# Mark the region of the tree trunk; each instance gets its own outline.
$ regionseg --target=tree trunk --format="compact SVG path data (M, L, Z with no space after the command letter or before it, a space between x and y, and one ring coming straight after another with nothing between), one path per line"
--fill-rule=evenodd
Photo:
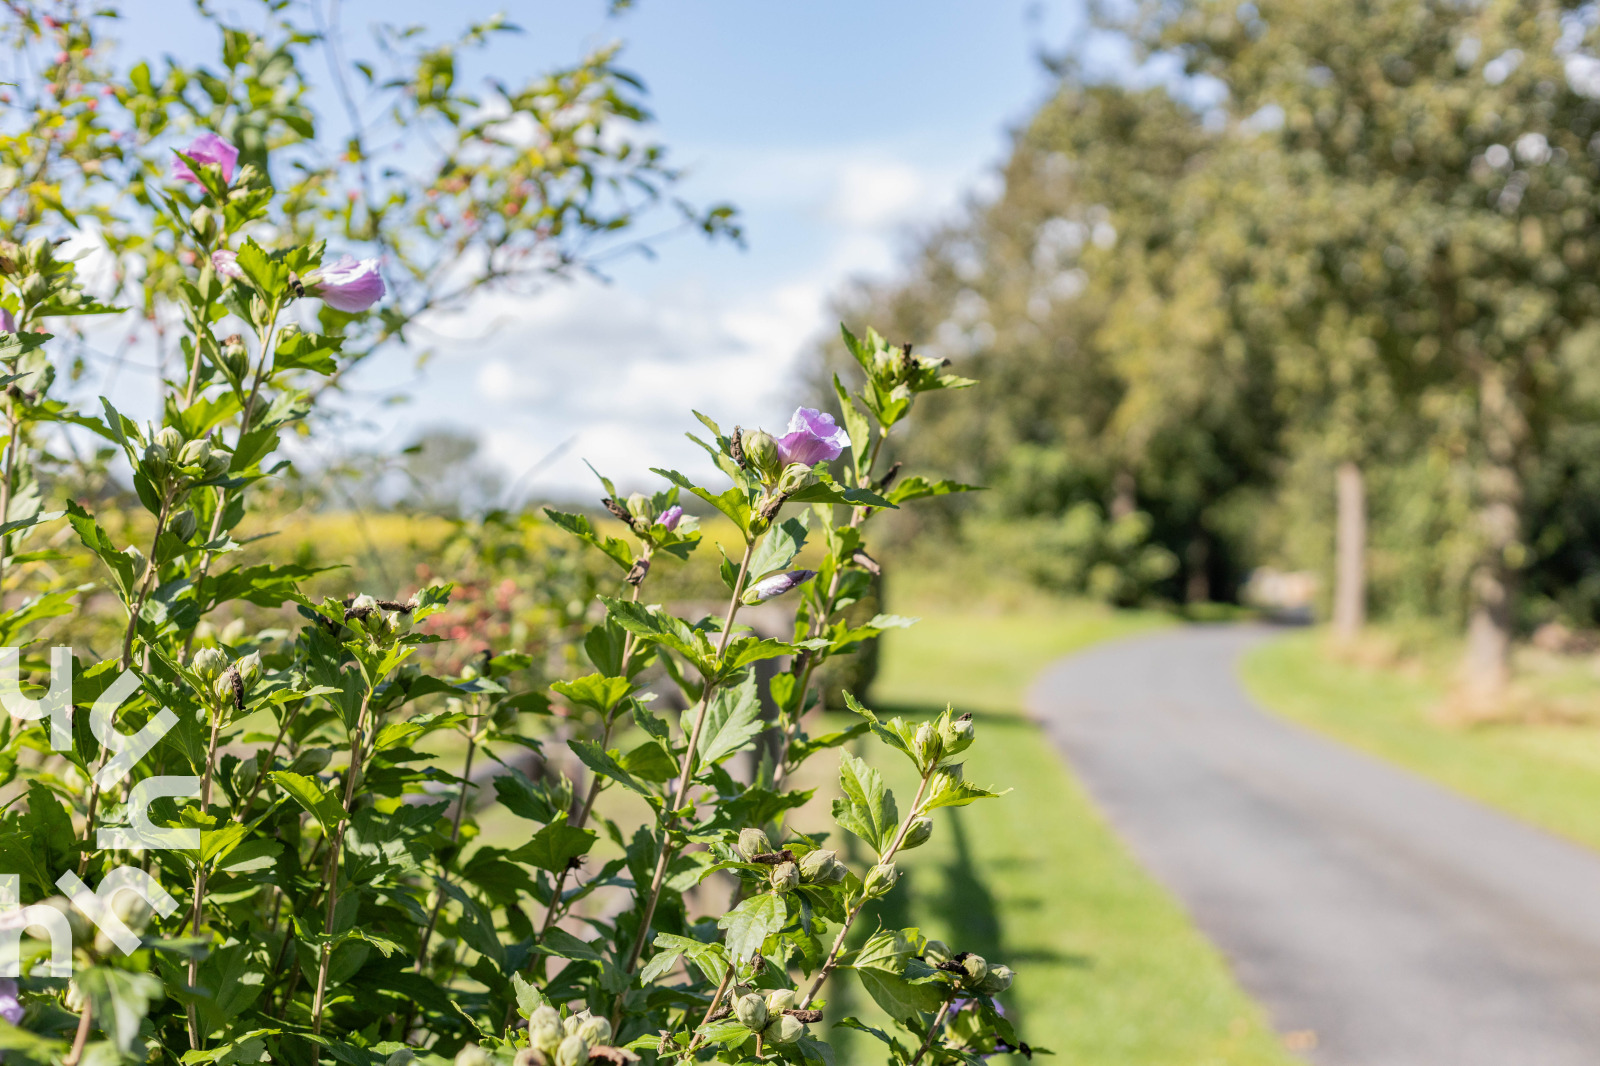
M1468 696L1478 703L1492 702L1502 696L1509 679L1517 577L1515 559L1520 547L1520 514L1523 492L1516 460L1526 430L1522 415L1508 389L1503 368L1493 364L1482 373L1480 388L1480 414L1485 455L1478 477L1480 554L1470 578L1468 630L1462 673Z
M1132 516L1137 510L1136 480L1133 474L1125 468L1117 472L1113 479L1113 495L1110 508L1110 516L1114 521Z
M1358 637L1365 623L1366 609L1366 585L1365 562L1367 530L1366 495L1362 470L1354 461L1345 461L1338 466L1336 477L1336 535L1333 613L1333 631L1338 640L1347 641Z
M1198 533L1191 541L1185 553L1185 560L1188 572L1186 578L1185 599L1188 604L1197 604L1210 602L1212 598L1209 576L1209 543L1205 533Z

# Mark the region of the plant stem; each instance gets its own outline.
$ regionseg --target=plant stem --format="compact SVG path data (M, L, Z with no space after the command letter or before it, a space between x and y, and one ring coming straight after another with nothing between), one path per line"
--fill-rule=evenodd
M360 773L364 736L373 688L369 687L364 695L355 731L351 738L350 751L350 763L346 776L343 802L344 818L340 820L330 847L325 868L325 880L328 896L320 956L318 978L312 1005L312 1026L314 1035L320 1035L324 1000L331 958L328 940L331 936L338 898L338 869L343 839L353 804L357 779Z
M63 1062L63 1066L76 1066L81 1060L91 1027L92 1019L92 1003L85 998L73 1044L68 1056Z
M150 554L146 561L145 569L141 577L134 602L130 606L130 614L124 637L119 668L125 671L132 665L132 646L138 619L151 590L151 584L157 572L156 560L158 556L160 538L164 531L169 517L172 503L171 491L163 494Z
M268 769L275 759L277 751L281 745L289 727L298 713L300 703L296 703L295 707L288 711L280 726L278 733L263 765L258 765L256 779L244 803L240 806L237 817L242 823L265 781Z
M844 947L847 934L868 900L864 892L861 897L849 911L823 966L817 974L798 1007L805 1010L835 967ZM924 772L915 798L906 819L902 823L890 846L880 857L880 863L889 863L899 849L912 823L920 814L920 809L930 781L937 768L935 765Z
M15 471L18 447L18 434L21 422L15 415L16 400L8 397L7 409L8 435L4 464L4 478L0 485L0 524L8 520L9 506L14 489ZM4 579L11 552L11 534L7 533L0 537L0 596L3 596Z
M636 968L664 883L666 871L674 855L670 834L676 821L676 814L669 814L663 829L661 848L641 922L624 967L624 973L631 975ZM708 678L704 686L684 755L679 785L670 811L675 812L683 807L693 780L697 747L715 686ZM755 544L753 539L746 546L729 602L725 626L716 651L716 659L721 659L730 641ZM612 1026L617 1028L624 993L619 992L613 1009Z
M475 753L479 726L482 720L482 715L475 718L467 735L468 744L462 774L463 783L453 820L450 838L451 844L455 845L459 839L461 823L467 801L468 790L471 786L470 776ZM427 947L436 926L437 919L443 905L445 894L441 887L426 926L420 938L417 958L414 965L414 972L421 973L426 957ZM444 871L441 863L440 881L444 880Z
M215 708L201 787L200 808L202 815L208 811L213 781L213 767L225 710L220 706ZM202 859L196 866L194 894L192 909L192 935L198 938L202 924L207 876L206 863ZM201 1045L196 1006L192 1003L187 1006L189 1033L192 1050L201 1050ZM188 981L191 987L197 982L199 959L192 956L188 964Z
M952 1006L954 998L946 1000L940 1008L931 1024L927 1035L917 1053L910 1062L909 1066L916 1066L932 1045L935 1038Z

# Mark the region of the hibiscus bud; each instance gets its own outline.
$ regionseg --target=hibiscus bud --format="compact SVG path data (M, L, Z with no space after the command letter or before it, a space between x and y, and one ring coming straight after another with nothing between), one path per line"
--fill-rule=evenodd
M546 1057L537 1049L531 1046L519 1049L513 1058L512 1066L549 1066Z
M759 1032L766 1026L768 1018L768 1005L760 994L752 992L739 997L734 1004L734 1013L738 1021L753 1031Z
M902 841L901 850L915 848L926 842L931 836L933 829L933 823L930 817L920 816L912 821Z
M764 1038L769 1042L779 1044L789 1044L797 1041L806 1034L806 1025L791 1015L781 1014L770 1020L763 1033Z
M675 530L683 516L682 506L674 505L665 510L656 521L670 532Z
M764 431L756 430L743 433L740 442L743 454L748 465L755 470L763 482L769 484L776 480L783 468L776 440Z
M201 648L195 655L192 666L195 673L208 682L214 681L221 675L228 665L227 655L221 650L213 647Z
M807 883L826 884L836 884L843 880L847 872L846 868L837 858L836 852L825 849L818 849L807 854L800 859L799 868L802 879Z
M770 992L766 999L766 1007L769 1015L776 1015L786 1010L794 1008L797 1000L797 992L792 989L781 989Z
M945 755L954 755L964 750L972 744L975 738L975 725L971 714L965 714L954 720L946 720L941 724L940 733Z
M186 508L175 515L169 520L168 531L181 542L186 543L194 536L197 530L198 522L196 515L192 510Z
M792 862L782 862L773 867L769 876L770 883L774 890L781 894L785 894L792 891L799 883L800 873L798 866Z
M581 1066L588 1061L589 1053L589 1046L582 1036L575 1033L564 1038L558 1046L555 1056L555 1066Z
M775 574L755 583L748 588L740 600L744 605L751 606L770 600L786 593L815 577L816 571L800 569Z
M215 240L218 234L218 227L215 214L209 206L203 204L191 213L190 225L203 243L208 244Z
M913 753L920 766L930 766L938 762L942 751L942 742L932 722L924 721L918 726L913 739Z
M1014 972L1009 966L997 965L989 968L986 976L977 983L977 991L985 995L993 996L1005 991L1010 987L1014 978Z
M244 685L248 690L261 676L263 671L259 652L253 652L237 661L236 666Z
M234 775L236 790L242 794L248 793L255 784L259 772L258 757L254 755L240 763L236 769Z
M530 1017L528 1029L530 1045L539 1051L547 1058L553 1056L563 1037L561 1019L556 1008L546 1004L536 1009Z
M770 841L766 834L759 829L747 828L740 831L736 850L747 861L753 860L756 855L771 853L772 847Z
M232 461L228 454L217 450L211 450L202 464L202 479L207 481L214 480L227 472Z
M454 1066L491 1066L492 1061L489 1053L476 1044L468 1044L458 1051L454 1058Z
M178 453L177 462L179 466L202 466L210 456L212 449L209 440L200 438L184 443Z
M632 493L626 501L627 512L634 518L647 525L654 521L655 515L653 503L650 498L641 493Z
M868 898L878 898L888 893L897 881L900 875L895 862L877 864L871 868L863 886L864 895Z
M315 747L301 750L290 764L289 771L302 775L311 776L320 772L331 762L331 750L324 747Z
M947 944L939 940L928 940L923 951L923 959L931 965L936 965L950 960L952 953Z
M86 995L75 979L70 979L63 998L63 1005L70 1011L81 1013L87 1000Z
M152 443L162 449L164 456L169 457L175 454L183 447L184 439L180 431L174 427L167 426L158 431L154 436Z
M943 768L936 773L930 783L931 795L936 796L953 789L962 781L962 768L960 764L953 764Z
M960 963L967 976L968 983L974 985L982 982L989 972L988 964L984 958L974 953L967 953Z
M592 1015L583 1019L576 1032L592 1047L607 1044L612 1037L612 1029L610 1023L606 1018Z
M231 334L221 343L220 352L222 368L231 380L242 383L249 371L249 355L242 338L239 334Z

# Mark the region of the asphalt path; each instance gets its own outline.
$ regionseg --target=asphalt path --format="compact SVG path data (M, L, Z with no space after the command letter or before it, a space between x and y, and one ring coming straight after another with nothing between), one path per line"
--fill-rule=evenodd
M1241 984L1264 1005L1279 1032L1316 1034L1309 1059L1320 1066L1593 1066L1600 1063L1600 856L1258 709L1234 676L1239 653L1273 633L1262 627L1196 626L1106 644L1061 661L1041 675L1029 702L1109 820L1144 865L1181 900L1199 927L1224 952Z

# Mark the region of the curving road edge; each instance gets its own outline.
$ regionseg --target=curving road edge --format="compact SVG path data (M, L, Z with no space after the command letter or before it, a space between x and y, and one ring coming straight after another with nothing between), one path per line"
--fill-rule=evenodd
M1029 706L1070 762L1113 827L1229 959L1239 982L1265 1006L1279 1032L1311 1030L1317 1038L1309 1059L1322 1066L1572 1066L1600 1064L1600 856L1271 715L1253 705L1234 674L1239 654L1275 631L1255 626L1191 626L1104 645L1058 662L1030 689Z

